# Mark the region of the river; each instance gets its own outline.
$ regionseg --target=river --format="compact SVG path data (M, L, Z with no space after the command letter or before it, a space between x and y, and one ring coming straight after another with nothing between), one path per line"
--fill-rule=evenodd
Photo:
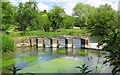
M47 41L48 48L42 48L28 47L24 47L16 48L16 51L7 55L5 55L3 54L2 71L3 73L7 73L11 72L7 69L13 68L12 67L13 64L17 66L19 67L17 68L23 69L17 72L18 73L79 73L79 69L76 68L76 66L80 66L84 63L87 65L85 66L89 66L89 69L92 70L92 73L110 73L112 69L112 67L109 67L109 63L104 65L102 64L105 59L104 56L110 53L107 52L95 50L85 49L80 49L79 40L74 40L74 48L65 48L61 46L64 46L64 40L60 40L61 48L49 48L49 41ZM90 42L95 42L98 40L92 39L90 37ZM97 70L96 68L97 65Z

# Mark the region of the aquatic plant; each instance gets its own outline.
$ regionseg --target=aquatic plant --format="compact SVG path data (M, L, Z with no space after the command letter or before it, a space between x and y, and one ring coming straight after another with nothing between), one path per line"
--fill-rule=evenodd
M89 52L80 51L80 52L77 53L83 56L90 54L89 53Z
M27 67L22 70L18 71L18 73L53 73L66 72L64 73L68 72L67 73L72 71L74 69L75 65L78 65L83 63L83 61L71 59L65 58L56 58L58 59L54 59L49 61L43 61L43 60L40 62L35 62L31 63L31 66L29 67ZM45 67L46 66L48 67Z
M23 69L19 69L19 67L14 65L13 65L14 66L10 69L8 69L8 70L12 71L13 75L16 75L16 72Z
M80 69L80 74L82 75L86 75L92 71L91 69L90 71L88 67L90 66L86 66L85 63L80 66L75 67L79 69Z

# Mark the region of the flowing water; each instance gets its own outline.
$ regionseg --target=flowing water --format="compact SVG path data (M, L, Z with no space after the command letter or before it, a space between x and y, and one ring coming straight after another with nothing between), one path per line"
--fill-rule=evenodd
M108 54L107 52L94 50L86 49L80 49L80 47L79 40L74 40L74 48L64 48L64 40L60 40L60 44L61 48L49 48L50 44L49 45L49 41L46 41L48 48L41 48L29 47L25 47L17 48L16 51L11 54L5 55L3 55L2 70L3 73L8 73L11 71L7 70L12 67L13 64L17 66L19 67L17 68L23 69L17 72L20 73L78 73L79 71L80 70L76 68L76 66L80 66L84 63L88 66L90 70L93 70L92 73L98 72L103 73L110 73L112 68L113 67L109 67L109 64L107 64L103 65L102 63L105 59L104 60L104 56ZM96 42L91 40L90 40L92 42ZM96 68L97 65L97 70Z

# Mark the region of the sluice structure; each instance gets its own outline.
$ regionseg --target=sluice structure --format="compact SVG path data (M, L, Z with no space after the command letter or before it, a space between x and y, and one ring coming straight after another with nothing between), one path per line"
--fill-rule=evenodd
M84 48L95 49L102 49L105 45L98 47L98 45L97 47L98 43L90 43L89 38L74 37L58 37L54 38L44 37L32 37L28 38L19 40L15 40L15 44L16 43L18 47L24 46L31 47L43 47L44 48L45 47L58 48L62 47L60 45L60 40L65 40L61 42L63 43L61 44L64 44L64 47L67 48L74 48L74 44L75 44L74 40L80 41L78 43L77 41L77 46L78 44L80 48ZM48 47L48 43L45 42L49 42L50 47L49 45Z

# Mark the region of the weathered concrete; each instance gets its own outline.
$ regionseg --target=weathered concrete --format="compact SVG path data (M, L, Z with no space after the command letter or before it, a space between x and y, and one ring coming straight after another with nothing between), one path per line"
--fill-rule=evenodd
M52 48L57 48L58 46L58 39L54 38L52 38L51 37L50 42Z
M73 46L73 39L70 38L66 38L65 41L65 48L72 48Z
M99 47L98 48L98 43L89 43L89 45L85 48L93 49L100 50L105 46L107 45L105 44L104 44Z
M30 47L35 47L36 45L36 38L30 38Z
M80 39L81 41L81 48L85 48L85 39Z
M89 38L84 38L79 40L81 40L81 48L85 48L89 46Z
M36 38L36 47L45 47L44 39L42 38Z
M18 48L19 47L23 46L34 47L47 47L58 48L59 44L58 44L60 40L60 39L64 39L65 41L65 46L63 47L68 48L73 48L73 39L77 39L81 41L79 43L81 48L85 48L96 49L102 49L105 45L98 47L97 48L98 43L91 43L89 42L89 38L85 38L75 37L69 37L65 38L67 37L61 38L63 37L59 38L50 38L44 37L46 38L38 37L32 37L28 38L19 40L14 40ZM50 41L49 44L49 46L45 43L46 41L47 39L47 42Z
M89 43L89 38L85 38L85 47L88 47Z

